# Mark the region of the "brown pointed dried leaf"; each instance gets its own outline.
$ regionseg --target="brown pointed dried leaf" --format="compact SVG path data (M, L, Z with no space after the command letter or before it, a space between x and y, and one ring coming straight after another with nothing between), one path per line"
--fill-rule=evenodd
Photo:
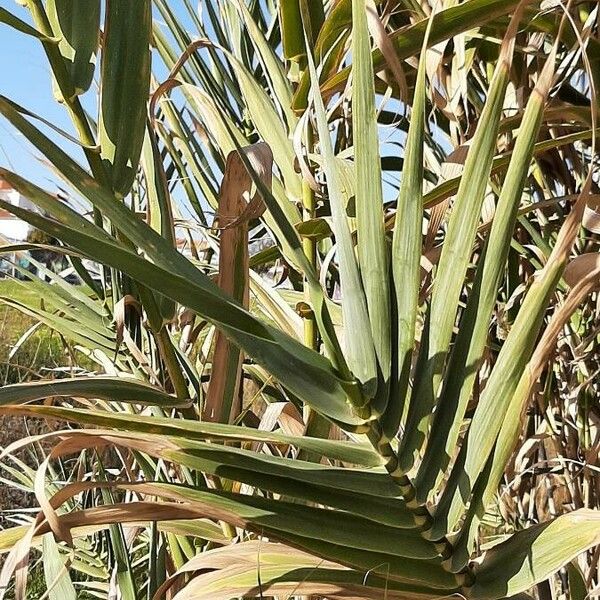
M378 14L374 0L367 0L366 5L367 21L369 31L377 47L383 56L387 65L390 69L393 75L399 90L399 98L404 101L409 97L407 82L402 63L397 54L390 36L384 24Z
M253 188L253 180L238 152L234 150L228 156L223 180L220 192L218 218L220 229L218 286L225 292L240 302L247 309L249 305L249 265L248 234L249 221L260 216L265 209L264 201L257 191L252 199L247 199ZM210 381L204 407L204 419L213 422L233 422L241 410L239 389L240 390L243 356L240 350L230 342L224 334L217 330L215 341ZM263 142L241 149L256 174L270 191L271 186L273 157L270 147Z

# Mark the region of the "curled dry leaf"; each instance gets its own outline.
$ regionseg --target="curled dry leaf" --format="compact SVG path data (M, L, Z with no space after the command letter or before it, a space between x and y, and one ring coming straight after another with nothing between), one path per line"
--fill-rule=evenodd
M114 318L116 326L117 338L116 348L118 348L123 340L126 320L127 307L131 307L138 311L141 311L141 306L137 299L129 293L115 303L114 310Z
M400 99L406 101L409 97L408 87L404 70L395 50L391 39L382 20L378 14L374 0L369 0L366 4L368 29L377 47L381 52L385 60L393 75L398 87Z
M593 233L600 233L600 194L594 194L589 198L585 208L582 222L583 226L589 231Z
M580 255L569 262L565 268L563 276L564 280L570 287L574 287L585 278L594 272L600 270L600 253L593 252ZM600 279L597 283L600 284Z

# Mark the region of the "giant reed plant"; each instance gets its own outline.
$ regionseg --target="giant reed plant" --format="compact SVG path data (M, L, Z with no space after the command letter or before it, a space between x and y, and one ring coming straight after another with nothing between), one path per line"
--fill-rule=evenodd
M9 386L0 390L1 411L76 424L4 449L5 469L34 491L41 510L35 519L0 535L7 556L0 579L3 597L13 575L16 597L26 598L28 560L32 547L41 548L50 597L75 598L78 593L65 566L87 573L86 592L125 599L266 597L389 598L465 596L476 599L512 597L533 589L600 541L599 513L583 508L489 542L489 516L520 439L523 418L564 326L598 285L598 261L589 253L572 261L584 212L593 216L598 50L595 3L547 7L546 3L491 0L440 3L399 2L395 9L363 0L334 3L210 1L198 13L189 2L92 0L85 11L73 0L26 0L31 25L2 8L0 20L43 44L53 75L55 94L73 120L74 133L62 132L10 99L0 97L0 113L42 155L74 199L89 206L86 215L17 174L2 168L0 175L41 209L37 212L0 205L56 239L86 286L75 286L46 271L2 299L61 332L70 348L95 360L102 374ZM522 232L546 242L544 261L514 267ZM550 205L565 214L544 238L527 219ZM33 442L51 443L35 472L17 458L16 451ZM83 258L105 265L101 285L88 276ZM96 116L83 109L96 98L90 89L97 59L99 82ZM505 303L504 333L492 339L490 324ZM88 163L82 167L62 147L77 142ZM383 135L392 132L394 154L382 156ZM255 273L273 266L277 287ZM25 245L4 247L5 252L26 252ZM563 281L566 266L580 275ZM558 155L564 169L547 167ZM581 589L581 578L563 584Z

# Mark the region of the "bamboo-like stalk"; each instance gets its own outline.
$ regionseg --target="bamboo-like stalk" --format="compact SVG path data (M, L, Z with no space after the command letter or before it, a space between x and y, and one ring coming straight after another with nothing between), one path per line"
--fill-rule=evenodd
M303 418L305 425L305 434L311 437L328 438L331 426L328 420L313 410L309 405L305 404L303 408ZM303 317L303 332L305 345L314 350L319 352L319 332L314 313L311 308ZM316 204L315 193L308 181L303 180L302 187L303 220L308 221L316 218ZM318 272L318 253L317 240L311 237L305 237L302 241L302 248L308 261L315 273ZM314 148L314 134L310 120L308 120L306 130L306 146L307 158L311 154ZM303 460L310 460L320 463L321 457L313 453L300 452L298 459ZM303 283L303 293L306 304L310 307L310 285L305 276Z

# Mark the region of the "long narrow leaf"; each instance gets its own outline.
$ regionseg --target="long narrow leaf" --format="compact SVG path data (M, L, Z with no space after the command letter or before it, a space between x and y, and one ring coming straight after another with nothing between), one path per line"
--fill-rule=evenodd
M84 254L127 273L134 278L149 282L156 291L193 309L220 327L251 356L255 358L287 387L317 410L335 420L352 427L364 425L366 421L354 414L347 402L344 382L339 380L329 361L292 338L257 320L236 303L221 293L214 283L194 267L183 257L167 246L167 254L162 254L156 246L149 245L152 229L145 227L145 239L140 240L163 266L151 263L117 244L93 238L39 215L0 201L0 205L35 226L76 247ZM32 201L46 193L14 176L10 179ZM144 225L132 217L131 227ZM117 211L123 206L113 201L112 206Z
M476 567L476 581L468 595L476 600L485 600L502 597L509 597L529 589L568 563L578 555L590 548L600 544L600 514L596 511L582 509L559 517L551 522L535 526L518 533L486 553L481 563Z
M385 411L388 401L391 371L391 342L390 309L387 245L384 231L382 179L375 101L374 76L371 58L371 47L366 15L367 7L365 0L353 0L352 9L353 18L352 37L353 71L352 104L352 116L355 156L357 246L360 269L376 357L378 362L379 380L373 410L380 415ZM344 304L350 300L346 296Z
M63 397L68 396L93 399L93 398L144 405L170 407L177 406L181 404L178 400L159 389L139 381L124 378L101 376L96 376L92 378L81 378L59 379L51 382L43 381L37 381L3 386L0 390L0 405L25 403L52 397Z
M390 406L382 421L382 430L385 438L393 439L398 431L409 388L409 378L412 362L418 308L420 281L420 264L422 248L423 194L423 155L424 133L426 128L425 117L426 83L426 47L429 31L425 35L419 64L409 128L404 157L402 181L398 197L397 209L392 241L392 271L396 304L395 311L397 338L396 342L394 379Z
M590 183L588 179L582 193L563 224L555 246L545 267L538 273L526 295L517 317L501 350L473 416L467 437L463 444L442 497L437 506L433 530L433 537L452 531L463 515L473 489L489 458L522 375L532 354L548 303L560 279L580 224ZM520 413L513 413L508 427L514 427L520 420Z
M310 55L308 59L312 85L312 100L314 104L321 151L324 161L323 169L327 180L327 186L333 219L333 227L338 247L341 285L343 298L342 308L346 327L356 328L354 334L346 338L346 351L348 364L354 375L363 385L367 394L373 396L377 387L377 365L366 300L360 277L348 224L345 204L343 198L343 186L332 145L325 110L318 86L318 80L313 60Z
M130 191L137 169L144 137L150 80L150 42L152 26L151 0L137 0L133 2L110 1L106 8L101 69L101 93L99 123L99 140L102 158L109 174L112 189L123 197Z
M425 441L431 419L432 409L435 405L455 322L461 292L471 253L481 209L496 147L497 132L501 116L505 92L508 84L510 64L515 42L515 37L522 13L522 7L514 14L504 40L488 96L469 151L453 208L435 279L426 332L422 340L415 382L407 416L406 431L400 450L400 465L406 472L411 468Z
M544 106L553 78L555 56L553 52L547 61L544 69L528 102L511 160L498 202L485 253L480 261L478 272L451 356L448 368L449 375L442 392L433 425L428 446L415 483L420 501L425 501L445 470L456 447L461 424L471 392L476 373L484 351L488 333L490 319L496 300L498 287L505 267L520 200L542 118Z

